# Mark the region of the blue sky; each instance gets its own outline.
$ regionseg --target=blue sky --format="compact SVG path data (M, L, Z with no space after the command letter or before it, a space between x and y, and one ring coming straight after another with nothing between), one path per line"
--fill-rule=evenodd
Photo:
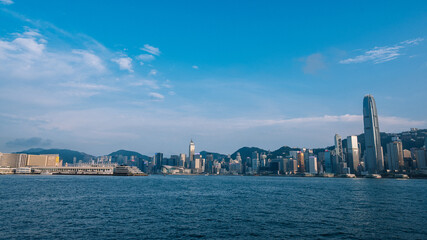
M301 1L294 3L281 1L109 1L37 1L0 0L0 133L0 152L16 151L31 147L53 147L74 149L97 155L106 154L121 148L138 151L149 155L161 151L167 155L186 152L191 138L195 141L197 150L203 150L230 153L243 146L256 146L268 149L276 149L283 145L314 148L332 145L335 132L343 136L363 133L362 102L364 94L373 94L377 102L381 131L392 132L407 130L411 127L427 128L426 78L427 74L427 1Z

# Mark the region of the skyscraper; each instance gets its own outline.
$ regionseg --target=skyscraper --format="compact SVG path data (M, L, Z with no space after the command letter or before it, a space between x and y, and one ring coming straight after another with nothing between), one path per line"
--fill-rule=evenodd
M159 171L161 170L161 167L163 163L163 153L156 153L154 157L156 170Z
M402 143L397 137L393 137L391 142L387 144L387 151L388 169L392 171L398 171L403 169L404 167L404 163L403 152Z
M357 168L359 164L359 154L358 141L357 136L348 136L347 138L347 142L348 166L353 174L357 172Z
M378 117L376 105L374 98L370 95L365 95L363 102L363 115L364 125L365 147L365 160L366 168L369 173L376 173L382 171L384 164L382 151L380 134L378 121Z
M341 163L343 162L343 153L342 140L340 135L336 134L335 135L334 139L335 141L335 158L334 158L332 166L334 173L341 173L340 164Z
M299 172L303 173L304 172L305 172L304 158L304 154L303 152L299 152L297 155L298 166L299 168Z
M316 174L318 173L317 164L317 157L315 156L309 156L309 172L312 174Z
M189 145L189 155L188 168L191 168L191 166L194 166L194 159L195 149L195 145L193 141L191 140L190 144Z

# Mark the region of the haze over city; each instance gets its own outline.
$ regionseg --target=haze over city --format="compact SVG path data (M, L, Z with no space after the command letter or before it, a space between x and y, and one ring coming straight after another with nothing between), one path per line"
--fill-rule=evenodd
M427 128L427 103L425 99L427 68L426 45L427 5L425 1L374 3L367 1L304 2L291 5L281 1L265 3L248 2L243 6L237 1L134 2L132 7L121 2L71 1L35 1L1 0L0 6L0 152L12 152L34 147L51 148L68 148L99 155L106 154L118 149L128 149L151 155L160 150L167 155L187 151L190 138L197 142L197 149L226 153L231 153L243 146L255 146L267 149L276 149L283 145L314 148L333 145L335 132L345 136L363 133L362 100L367 93L375 96L381 132L398 132L416 128ZM102 11L97 10L102 3Z

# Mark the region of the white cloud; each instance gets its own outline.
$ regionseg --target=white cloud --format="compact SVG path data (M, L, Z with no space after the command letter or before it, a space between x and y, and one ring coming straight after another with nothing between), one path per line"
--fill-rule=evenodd
M164 99L165 98L162 94L154 92L150 92L152 93L149 93L150 98L155 101L160 101Z
M326 67L324 62L324 58L322 54L318 53L315 53L303 59L305 61L305 65L303 68L304 73L307 74L314 74L323 69Z
M155 76L156 74L157 76L157 72L158 73L156 69L152 69L151 71L150 69L149 75Z
M132 59L129 57L122 57L120 58L116 58L112 59L112 61L118 64L120 69L123 70L128 70L130 72L134 72L132 68Z
M200 150L205 150L202 144L213 150L225 153L231 153L240 147L248 145L274 149L284 145L290 145L296 147L323 147L333 145L333 137L336 132L344 137L350 135L357 135L363 133L363 119L361 115L332 115L292 118L217 118L200 116L186 112L168 110L157 108L148 108L150 102L140 102L135 104L143 107L144 111L137 111L130 109L98 108L79 110L62 110L30 116L22 115L8 117L14 122L30 121L30 126L40 129L47 133L51 131L52 135L46 134L42 135L58 143L60 136L67 138L67 148L75 142L79 146L79 150L97 151L93 149L101 148L105 151L110 151L119 148L122 143L129 147L140 148L140 142L144 142L144 147L140 150L144 152L164 151L168 153L175 154L185 149L189 136L196 136L198 140L197 145ZM380 131L385 132L396 132L408 129L412 127L426 127L426 121L417 121L396 117L380 117ZM155 92L150 93L151 101L163 101L164 96ZM83 146L80 141L87 141L91 143L87 146ZM172 142L176 143L165 147L164 142ZM6 130L4 126L0 125L0 130ZM152 134L156 134L156 139L151 138ZM114 140L108 137L119 137ZM100 116L108 116L108 118L100 118ZM129 139L123 143L123 138ZM21 136L15 134L15 138ZM110 139L107 143L106 139Z
M199 66L195 65L193 65L192 68L195 69L199 69Z
M157 48L148 44L145 44L143 48L140 49L154 55L159 56L161 52L160 52L159 48Z
M415 38L417 39L407 40L393 46L376 47L372 49L367 51L363 54L355 57L339 61L339 63L343 64L360 63L364 62L371 61L375 64L387 62L393 60L397 58L401 55L401 50L409 46L417 45L425 39L422 38Z
M66 82L68 83L59 84L62 86L74 88L92 90L116 90L118 89L109 86L100 84L96 84L80 82Z
M73 50L72 53L78 54L82 56L83 58L83 60L87 65L92 67L101 72L105 70L105 66L103 65L102 61L99 57L92 53L84 50Z
M152 89L159 89L159 87L156 82L157 81L151 80L141 80L134 82L130 83L130 86L144 86L148 87Z
M12 0L0 0L0 3L6 5L10 5L14 3Z
M141 54L137 56L136 59L144 62L149 62L154 60L156 58L153 55L149 54Z

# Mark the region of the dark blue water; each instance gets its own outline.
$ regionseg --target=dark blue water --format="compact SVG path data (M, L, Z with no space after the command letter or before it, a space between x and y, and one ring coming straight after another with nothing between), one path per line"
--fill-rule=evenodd
M296 239L427 239L427 180L301 178L281 177L191 176L108 177L94 176L13 176L0 176L0 238L7 239L61 239L65 238L104 239L190 239L194 238L211 239L235 238L240 239Z

